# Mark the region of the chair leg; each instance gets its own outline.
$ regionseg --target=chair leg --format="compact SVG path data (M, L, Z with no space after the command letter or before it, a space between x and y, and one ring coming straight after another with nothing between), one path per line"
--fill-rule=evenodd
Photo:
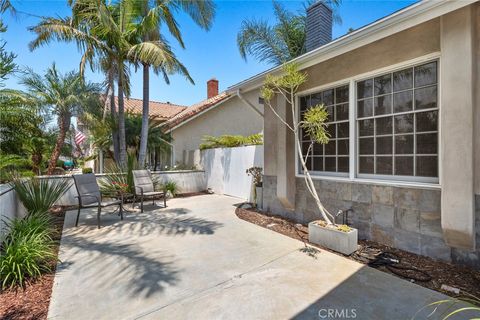
M164 194L163 196L164 204L165 209L167 207L166 202L166 194Z
M123 205L121 202L119 206L119 211L121 218L122 221L123 219Z
M98 229L100 229L100 219L101 211L101 207L99 204L98 208L97 219Z
M142 194L141 199L141 213L145 212L144 211L143 204L144 198Z
M79 218L81 208L79 205L76 219L75 226L76 227L78 226Z
M134 193L133 197L132 208L132 211L135 207L136 199L136 195Z

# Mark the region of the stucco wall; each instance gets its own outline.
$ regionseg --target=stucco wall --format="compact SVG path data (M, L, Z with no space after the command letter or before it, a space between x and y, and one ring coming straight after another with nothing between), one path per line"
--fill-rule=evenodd
M442 201L453 206L458 192L451 189L445 199L442 195L442 177L446 172L440 173L440 186L436 188L413 187L392 182L368 183L357 180L335 180L316 178L315 184L321 198L326 201L327 207L335 213L340 209L353 208L352 224L359 228L361 238L370 239L417 253L448 261L452 261L480 268L480 104L480 89L480 69L478 61L480 57L479 37L480 3L471 6L452 13L447 17L435 19L308 68L308 81L301 87L300 91L317 87L434 53L441 52L440 71L441 75L440 86L443 97L456 98L456 107L464 110L465 116L473 117L461 129L464 133L461 139L450 139L441 143L440 156L448 153L453 157L448 159L449 166L440 167L454 175L456 159L461 153L452 151L467 146L469 155L461 169L463 178L466 171L470 170L470 176L463 179L463 183L470 188L467 196L457 198L467 201L461 210L443 210ZM292 172L296 164L278 151L286 147L293 155L295 148L291 137L279 133L280 123L267 108L265 115L265 151L264 206L270 211L299 221L306 222L320 218L308 194L302 178L298 178L290 186L295 195L293 209L285 206L277 194L284 186L279 186L285 178L279 179L278 171ZM455 248L446 244L446 237L442 228L443 216L457 217L461 216L459 228L465 227L476 228L469 244L476 244L476 250ZM461 95L444 86L445 77L458 76L456 63L472 63L470 70L462 71L457 85L463 90ZM471 18L473 30L470 37L464 34L453 35L465 25L465 19L460 19L461 23L456 23L455 19L462 16ZM447 45L455 51L455 44L444 42L456 39L463 52L459 55L447 54L440 51ZM458 126L451 114L443 113L442 125ZM468 46L473 44L472 51L468 52ZM454 32L450 34L445 28L449 28ZM441 102L440 109L447 108ZM469 210L462 209L471 205ZM446 61L450 64L444 68Z
M198 148L205 135L215 136L226 135L249 135L263 132L263 118L257 113L235 96L229 100L191 120L183 125L175 129L172 133L173 141L175 152L175 162L184 163L187 159L183 156L187 152L191 153ZM245 98L256 107L263 112L263 105L258 104L258 99L260 95L258 91L254 91L244 95Z

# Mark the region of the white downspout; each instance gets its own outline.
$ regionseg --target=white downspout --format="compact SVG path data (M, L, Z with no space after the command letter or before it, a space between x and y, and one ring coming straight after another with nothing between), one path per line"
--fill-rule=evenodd
M264 114L251 103L245 99L241 93L240 89L237 89L236 94L241 101L245 104L251 108L262 117L264 117Z

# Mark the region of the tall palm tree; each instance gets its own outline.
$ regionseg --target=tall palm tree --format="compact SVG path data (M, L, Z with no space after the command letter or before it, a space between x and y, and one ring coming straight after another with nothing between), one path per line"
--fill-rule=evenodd
M137 1L138 23L138 28L142 41L159 41L166 44L160 32L161 25L166 25L171 35L178 41L182 48L186 48L185 47L178 25L173 13L179 10L187 13L196 24L205 30L209 30L212 25L215 12L215 8L214 4L211 0L197 1L177 1L155 0L153 1ZM140 166L144 167L147 150L149 120L149 87L150 69L151 65L142 62L143 74L143 95L142 126L138 162ZM181 63L175 60L171 60L158 66L154 66L153 70L155 74L162 73L166 83L169 84L169 74L176 73L184 74L191 83L193 82L186 69ZM160 46L156 50L163 50ZM170 47L166 48L170 51Z
M118 113L117 115L119 148L118 162L122 165L126 165L127 155L125 136L125 117L124 96L130 96L130 75L129 62L149 64L155 67L175 65L179 64L169 46L161 40L144 41L140 38L139 25L136 20L139 15L136 3L140 0L121 0L112 4L108 4L103 0L76 0L72 5L72 17L64 18L45 18L36 26L30 29L38 35L30 44L31 50L55 40L69 42L75 42L83 54L80 64L81 73L88 63L93 70L114 72L117 85ZM106 60L112 61L111 68L100 68Z
M57 70L54 63L47 71L44 77L36 73L31 69L27 69L20 82L26 87L29 97L35 104L45 108L57 117L58 131L55 146L50 157L47 174L51 175L55 167L65 141L66 134L70 127L72 116L77 115L82 108L93 96L97 100L101 91L101 86L90 82L85 82L78 72L72 71L62 75Z
M277 22L272 26L268 21L262 20L244 20L237 35L237 44L241 55L245 60L247 55L251 55L259 61L269 63L275 65L279 65L301 55L306 52L305 42L306 38L306 8L310 5L317 1L322 1L332 8L336 7L340 4L341 0L308 0L304 5L305 12L299 13L293 13L287 10L277 2L273 1L274 12ZM334 12L334 20L340 24L341 18Z

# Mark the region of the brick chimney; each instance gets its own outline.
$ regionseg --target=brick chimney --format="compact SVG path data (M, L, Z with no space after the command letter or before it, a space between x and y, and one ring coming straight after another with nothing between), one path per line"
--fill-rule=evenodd
M307 9L306 28L306 51L308 52L324 45L332 41L332 30L333 18L332 9L321 0L319 0L313 4Z
M213 78L207 81L207 97L208 99L218 95L219 91L218 86L219 81L214 78Z

